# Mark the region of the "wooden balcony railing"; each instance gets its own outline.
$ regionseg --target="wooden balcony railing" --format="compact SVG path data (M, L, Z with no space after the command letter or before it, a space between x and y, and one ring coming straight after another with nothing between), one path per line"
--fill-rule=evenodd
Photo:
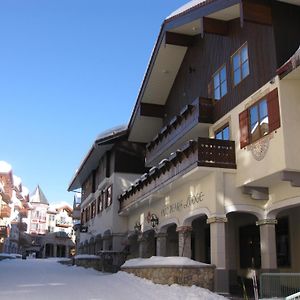
M5 205L0 205L0 217L3 218L9 218L11 214L11 208L9 206Z
M143 175L130 187L119 196L120 206L120 212L132 204L137 202L146 195L170 182L179 176L181 176L188 172L193 168L200 167L229 168L236 169L235 149L235 145L234 141L227 141L204 138L198 138L197 141L192 140L183 145L181 149L171 154L169 158L161 161L157 166L150 169L149 172Z
M190 105L186 105L179 114L173 117L169 123L169 124L162 128L161 130L155 137L146 147L146 162L148 165L157 157L172 145L173 145L175 141L179 139L187 133L193 128L200 123L213 123L213 100L204 98L198 98Z

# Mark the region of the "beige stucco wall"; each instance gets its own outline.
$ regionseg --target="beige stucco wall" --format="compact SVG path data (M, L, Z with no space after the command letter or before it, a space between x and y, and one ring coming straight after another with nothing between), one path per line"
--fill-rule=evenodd
M283 130L284 140L284 145L286 156L285 155L286 165L286 169L291 170L300 171L300 158L299 160L300 146L299 132L300 126L300 80L294 80L284 78L286 79L281 80L279 87L280 87L279 92L281 100L281 118Z

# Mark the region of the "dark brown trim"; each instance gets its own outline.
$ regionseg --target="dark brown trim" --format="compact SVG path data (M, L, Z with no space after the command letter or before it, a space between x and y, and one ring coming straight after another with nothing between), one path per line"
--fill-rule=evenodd
M271 7L268 5L261 3L254 2L250 1L246 1L244 0L243 3L243 15L244 21L257 23L258 24L268 25L272 25L272 14Z
M225 36L228 35L228 31L229 31L228 27L228 23L229 22L220 20L204 17L203 20L203 24L204 32L207 33L216 34Z
M161 105L145 103L140 103L140 116L154 117L157 118L163 118L165 114L165 106Z
M165 31L165 44L168 44L178 46L188 47L192 46L193 42L193 36L186 35L167 31L166 33Z

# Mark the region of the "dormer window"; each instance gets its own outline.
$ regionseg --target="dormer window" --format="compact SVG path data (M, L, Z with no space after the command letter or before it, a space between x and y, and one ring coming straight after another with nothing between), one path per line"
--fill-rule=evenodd
M226 65L224 65L214 74L213 79L213 91L214 99L216 100L220 100L227 92L227 82L226 69Z
M248 76L250 72L249 70L249 66L248 47L246 42L232 57L232 64L233 80L234 86L238 85L242 80Z

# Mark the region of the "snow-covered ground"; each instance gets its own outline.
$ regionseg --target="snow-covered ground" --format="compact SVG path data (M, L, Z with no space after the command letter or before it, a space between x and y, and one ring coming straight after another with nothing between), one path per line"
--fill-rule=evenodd
M177 285L167 286L154 284L150 281L122 272L115 274L107 274L96 271L92 269L85 269L81 267L71 266L67 266L60 264L54 259L29 259L25 260L17 259L5 259L0 262L0 299L19 300L42 300L54 299L65 300L112 300L116 299L120 300L124 299L137 300L157 300L161 299L166 300L194 300L198 299L213 300L224 300L225 298L209 291L198 287L184 287Z

